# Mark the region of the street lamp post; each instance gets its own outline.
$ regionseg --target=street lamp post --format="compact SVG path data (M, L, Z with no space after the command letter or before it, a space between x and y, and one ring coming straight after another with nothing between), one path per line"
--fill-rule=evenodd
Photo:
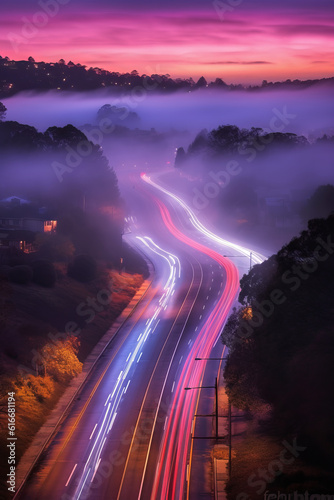
M232 463L231 464L232 454L232 415L230 398L228 398L228 440L229 454L228 467L229 473L229 477L231 477ZM215 385L216 391L216 434L218 440L218 380L216 376L216 381ZM219 360L223 361L227 359L227 358L222 357L224 358L195 358L196 361L207 360Z
M231 258L248 258L248 256L246 255L223 255L224 257ZM251 271L252 267L252 258L253 252L251 251L249 256L250 264L249 270Z
M215 390L216 410L215 415L216 439L218 440L219 439L218 432L218 382L217 377L216 377L214 386L207 386L189 387L185 387L185 390L202 389L215 389Z

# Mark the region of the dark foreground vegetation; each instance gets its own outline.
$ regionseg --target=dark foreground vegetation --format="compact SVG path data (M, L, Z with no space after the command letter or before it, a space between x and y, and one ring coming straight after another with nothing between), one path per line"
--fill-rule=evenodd
M83 133L71 125L62 128L52 127L42 134L34 128L14 122L0 122L1 187L0 185L0 347L1 448L6 451L7 435L7 392L15 391L16 409L16 464L68 385L71 379L80 373L85 359L129 302L148 275L146 262L122 241L124 213L124 204L120 197L116 177L100 147L90 142ZM7 498L9 493L5 484L8 471L7 454L2 452L0 472L2 478L0 494L1 498ZM4 117L6 109L0 107L0 119Z
M249 433L246 440L238 446L236 461L240 465L229 485L231 497L236 498L235 494L244 491L249 495L242 498L257 498L264 490L288 492L334 493L334 478L332 472L334 452L334 436L333 432L334 404L332 396L334 353L333 320L334 268L334 215L326 219L316 219L309 221L308 228L261 265L257 265L241 279L240 308L234 310L222 334L223 343L229 347L229 355L225 369L227 391L233 405L260 418L260 425ZM297 443L299 447L290 465L271 466L271 461L278 458L284 440ZM267 460L271 470L265 479L255 484L257 465L266 466ZM253 464L249 459L250 454L255 457Z

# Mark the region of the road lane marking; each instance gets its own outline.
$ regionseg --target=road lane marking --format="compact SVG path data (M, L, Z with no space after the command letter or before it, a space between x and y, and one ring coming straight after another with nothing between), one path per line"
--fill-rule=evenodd
M65 485L65 487L67 487L71 479L78 464L75 464L69 477Z
M159 355L150 379L148 383L136 424L133 434L122 476L117 498L116 500L119 500L125 477L126 472L133 446L134 441L148 393L150 387L155 373L157 369L160 359L169 339L183 308L186 303L195 280L194 267L192 266L193 277L186 296L182 304L170 330ZM195 298L192 303L192 307L190 309L176 345L167 370L163 386L161 390L160 396L156 411L147 452L146 453L146 457L144 469L142 475L142 479L138 496L138 499L140 499L143 487L150 452L153 438L153 436L163 395L169 374L181 339L198 296L203 282L203 272L200 266L201 278Z
M110 393L104 405L105 406L106 406L108 402L111 395Z
M183 358L183 354L180 359L179 364L180 365Z
M95 431L98 424L96 423L92 432L89 439L91 439Z
M126 360L127 363L129 359L132 353L133 352L130 352Z
M156 323L152 331L152 335L154 333L156 329L159 324L160 320L160 318L159 318Z
M140 360L142 355L142 352L141 352L137 361L138 364Z
M82 486L80 490L77 498L79 499L80 497L86 482L88 476L91 470L91 468L89 468L83 482Z
M126 393L128 388L131 381L132 380L129 380L126 387L124 391L124 395Z
M93 476L92 475L91 483L92 483L96 474L96 473L101 461L101 459L100 457L96 465Z
M113 417L112 419L108 430L107 432L108 434L111 429L113 425L117 415L117 411L113 416Z
M175 381L174 380L171 391L173 393L175 385Z
M103 371L94 387L89 396L75 422L72 426L69 433L64 442L60 450L57 455L57 459L60 454L65 448L70 440L88 406L91 402L93 397L110 366L113 361L130 335L130 334L134 329L138 322L143 316L153 299L158 293L154 292L151 301L146 304L141 312L140 312L138 320L134 326L132 326L130 330L126 336L122 339L120 344L109 361L107 365ZM146 291L144 295L146 295ZM126 319L124 323L127 321Z

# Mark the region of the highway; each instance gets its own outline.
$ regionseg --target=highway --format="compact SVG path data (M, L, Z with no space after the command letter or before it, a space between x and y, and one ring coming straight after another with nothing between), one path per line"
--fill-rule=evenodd
M22 489L15 495L17 499L101 499L124 500L186 499L192 489L191 499L211 497L209 484L201 494L194 485L199 482L192 472L192 433L197 432L195 415L202 391L188 390L184 387L198 387L211 377L213 383L217 367L216 363L195 362L196 357L220 356L224 348L217 340L223 325L236 298L239 287L239 269L224 254L231 252L249 258L250 250L220 238L205 228L183 201L145 175L139 176L126 173L120 180L121 191L128 204L127 224L130 231L125 237L130 244L136 247L152 261L155 271L153 282L143 299L102 355L78 396L59 425L57 431L40 458ZM263 261L263 256L253 252L254 263ZM207 394L208 402L213 401L213 391ZM247 261L238 266L247 269ZM207 418L209 430L213 427Z

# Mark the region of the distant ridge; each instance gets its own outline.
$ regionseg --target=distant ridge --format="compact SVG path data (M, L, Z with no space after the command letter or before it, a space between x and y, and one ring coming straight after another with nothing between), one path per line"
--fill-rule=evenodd
M164 92L182 91L191 92L200 89L219 89L227 91L236 91L240 90L255 91L285 89L304 89L315 85L334 84L334 77L314 80L288 80L281 82L268 82L264 80L261 85L249 86L238 84L226 84L220 77L209 83L203 76L196 83L192 78L184 79L179 78L173 79L168 74L164 75L141 75L135 70L129 73L122 74L117 72L112 72L96 67L89 68L80 64L76 64L71 61L67 63L62 59L55 63L36 62L31 56L28 60L16 61L0 55L0 98L8 97L21 91L34 90L84 91L108 88L120 91L131 90L137 87Z

